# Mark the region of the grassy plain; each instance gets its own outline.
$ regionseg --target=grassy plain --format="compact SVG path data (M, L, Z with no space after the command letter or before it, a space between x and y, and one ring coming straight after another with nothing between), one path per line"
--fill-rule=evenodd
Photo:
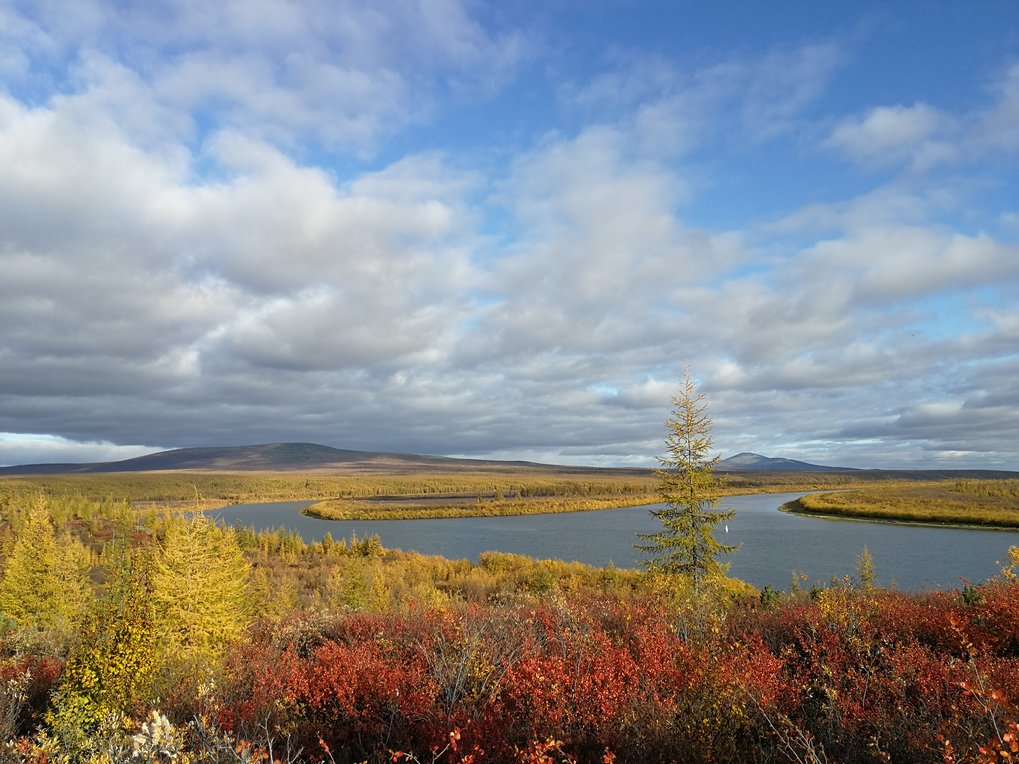
M912 523L972 526L991 528L1019 528L1019 480L954 480L927 484L883 486L809 495L785 505L789 511L827 516Z

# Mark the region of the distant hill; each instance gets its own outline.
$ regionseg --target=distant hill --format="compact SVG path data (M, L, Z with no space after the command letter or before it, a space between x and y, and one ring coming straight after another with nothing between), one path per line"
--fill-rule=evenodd
M768 457L753 453L744 452L720 461L717 466L717 471L732 472L748 471L762 472L856 472L855 468L825 466L812 464L792 459Z
M716 468L718 472L742 473L848 473L863 481L895 479L924 481L953 479L1012 480L1019 478L1019 472L1002 470L970 469L866 469L818 465L791 459L768 457L753 453L742 453L719 461Z
M561 469L576 472L586 468L562 468L525 461L502 461L382 452L373 452L339 449L313 443L277 443L259 445L224 447L186 448L159 452L116 462L24 465L0 468L1 475L108 473L147 471L330 471L479 469L512 468Z
M606 474L646 476L650 469L588 467L543 464L534 462L469 459L402 453L348 450L310 443L277 443L257 445L174 449L120 461L93 463L31 464L0 468L0 476L24 475L120 473L156 471L252 472L256 471L326 473L451 471L464 470L538 470L566 475L589 474ZM863 479L900 479L933 480L954 478L1019 479L1019 472L984 470L869 470L817 465L791 459L773 458L751 453L742 453L720 461L717 468L720 472L767 473L850 473Z

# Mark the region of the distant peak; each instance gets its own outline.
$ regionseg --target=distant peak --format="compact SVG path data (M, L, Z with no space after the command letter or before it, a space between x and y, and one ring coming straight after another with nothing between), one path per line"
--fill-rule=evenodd
M852 468L823 466L786 458L779 458L769 457L750 452L743 452L733 456L719 461L717 468L721 471L746 471L791 472L795 471L810 472L841 472L850 471Z

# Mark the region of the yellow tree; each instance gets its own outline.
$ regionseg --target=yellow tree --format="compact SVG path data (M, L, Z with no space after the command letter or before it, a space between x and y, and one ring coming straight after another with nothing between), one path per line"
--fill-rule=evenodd
M189 518L174 518L169 520L155 559L151 580L156 619L162 644L182 658L212 661L219 657L228 644L241 638L251 616L250 566L240 550L234 529L219 527L200 512Z
M868 591L874 589L876 582L876 572L873 557L869 552L868 548L864 546L862 552L856 559L858 581L861 588Z
M89 556L81 542L67 534L57 538L45 499L39 498L29 508L26 520L19 532L7 560L0 588L0 611L6 617L14 620L23 636L30 644L58 648L63 647L73 633L91 598L91 587L88 580Z
M81 634L64 668L47 717L47 724L64 746L76 750L85 750L90 740L105 727L116 727L119 720L138 712L146 700L146 691L154 670L155 636L153 625L154 610L149 584L151 569L151 550L147 547L135 550L123 542L112 542L103 550L109 577L104 594L84 620Z
M724 483L713 472L718 459L709 456L712 445L710 433L711 423L702 395L697 392L693 381L688 373L684 376L679 395L672 398L673 412L667 420L666 457L659 459L661 467L656 472L664 505L651 511L652 516L661 521L662 528L656 532L638 535L642 543L635 547L651 557L645 564L652 572L689 575L696 591L709 574L724 573L726 566L716 560L718 556L733 552L738 547L719 543L714 536L715 527L735 516L733 509L717 511L718 493Z

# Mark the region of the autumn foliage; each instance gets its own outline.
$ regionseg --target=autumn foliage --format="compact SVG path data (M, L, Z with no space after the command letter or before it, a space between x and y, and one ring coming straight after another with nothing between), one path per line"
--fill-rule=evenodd
M1019 664L1013 620L1019 612L1019 593L1014 584L991 583L978 588L982 601L968 605L957 593L910 594L857 591L840 585L764 608L755 599L732 602L725 616L694 639L679 637L673 614L659 602L558 601L512 607L467 607L401 614L348 614L262 629L232 651L213 713L215 724L243 738L286 735L309 761L387 761L398 751L403 759L455 761L670 761L942 761L1004 762L1014 740Z
M968 762L1001 764L1019 758L1019 583L1008 565L1000 579L950 592L903 593L840 582L779 596L733 587L694 592L679 580L539 563L509 555L489 555L478 566L388 552L372 540L306 545L283 534L233 537L201 525L190 528L214 539L195 546L166 523L138 531L134 550L93 549L95 598L66 651L44 652L61 641L25 641L17 621L5 622L0 638L0 759L23 762L500 762ZM227 582L240 582L215 607L227 607L244 590L250 606L225 609L239 619L229 633L199 627L209 587L165 586L158 567L187 570L181 548L205 554L219 544Z

